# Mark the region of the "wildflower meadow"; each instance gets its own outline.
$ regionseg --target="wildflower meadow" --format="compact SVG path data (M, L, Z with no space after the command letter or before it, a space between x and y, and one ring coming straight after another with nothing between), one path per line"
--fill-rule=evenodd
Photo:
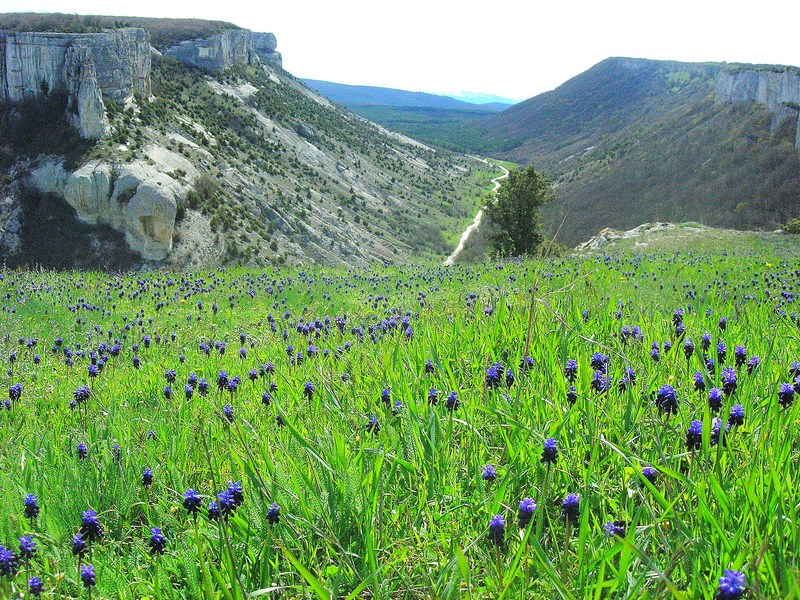
M0 595L4 598L687 598L791 598L800 594L798 513L800 388L800 318L793 311L800 278L797 243L786 241L722 250L629 253L444 267L378 265L362 269L292 267L263 271L231 269L189 273L142 272L125 275L5 271L0 281L3 331L0 349L7 393L0 411Z

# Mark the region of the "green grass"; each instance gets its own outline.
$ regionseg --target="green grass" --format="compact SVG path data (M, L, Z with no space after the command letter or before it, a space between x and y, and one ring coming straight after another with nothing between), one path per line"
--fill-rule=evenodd
M706 251L661 250L450 268L377 266L363 270L224 270L186 274L138 273L125 276L9 271L2 275L5 384L22 383L22 397L0 413L0 493L4 501L0 543L16 551L19 536L33 534L39 551L14 577L0 577L0 597L19 597L29 576L43 577L47 598L86 598L69 545L87 507L97 510L106 533L85 558L98 573L92 598L430 598L712 598L724 568L746 573L750 599L796 597L800 554L797 501L800 401L782 409L776 392L800 354L798 323L775 309L794 310L780 294L797 288L798 239L787 237L750 237L735 246ZM746 417L716 446L710 438L713 417L705 395L693 390L692 375L699 369L710 387L722 387L718 372L705 369L699 343L705 331L728 346L726 365L731 365L736 344L762 359L752 374L739 367L737 390L723 401L723 419L733 404L742 404ZM227 520L208 521L205 507L229 481L241 481L245 500ZM593 393L591 359L596 351L610 356L611 392ZM88 377L89 353L119 338L120 349L95 380ZM678 415L659 415L651 394L669 382L680 397ZM487 387L486 369L498 360L515 373L513 386ZM686 358L671 321L677 307L698 350ZM563 366L570 357L578 360L577 403L567 403ZM561 516L561 502L567 493L580 494L580 520L570 527ZM489 519L498 513L505 516L505 545L498 549L487 539ZM191 372L209 380L210 392L185 400L183 388ZM529 528L516 527L516 509L524 496L538 504ZM196 521L181 506L187 487L203 494L203 506ZM169 543L163 557L149 554L150 528L161 527ZM701 446L688 451L685 431L693 418L704 423ZM542 442L555 437L560 455L553 466L541 463ZM237 393L216 390L218 372L242 377ZM37 494L42 513L33 522L24 517L24 494ZM629 522L624 538L606 537L602 524L619 519ZM74 391L83 384L92 387L88 402L70 410ZM623 392L617 384L626 366L636 369L636 383ZM623 326L641 326L644 339L625 343L620 331ZM319 336L297 332L299 320L320 321ZM397 415L380 400L383 388L403 404ZM249 382L248 371L274 362L274 372ZM280 504L280 523L270 526L266 515L272 502ZM481 479L484 465L495 465L499 477L490 484ZM659 470L654 486L639 474L646 464ZM177 372L170 399L164 396L167 369ZM305 356L300 364L289 363L287 343ZM406 337L399 322L408 311L413 337ZM142 487L143 469L153 469L153 486ZM447 395L456 391L460 405L448 411ZM649 356L653 341L662 349L658 363ZM76 457L77 443L87 444L87 459ZM517 368L526 355L534 360L528 371ZM232 422L222 415L226 402L234 409ZM380 431L367 429L370 416L378 418ZM311 398L302 393L306 382L315 384ZM432 387L439 391L437 405L428 402ZM269 406L261 399L274 382ZM347 315L341 333L334 318ZM64 347L74 353L68 367ZM309 358L309 343L320 351Z
M493 163L504 167L509 170L518 169L521 165L512 161L496 159L488 159Z

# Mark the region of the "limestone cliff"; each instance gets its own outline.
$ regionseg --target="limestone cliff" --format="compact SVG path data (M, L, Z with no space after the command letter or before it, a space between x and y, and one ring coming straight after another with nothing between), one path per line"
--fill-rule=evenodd
M281 53L277 51L277 39L273 33L251 32L251 38L254 50L260 59L264 62L280 66L282 65L282 58Z
M716 78L715 93L717 101L728 102L752 101L762 104L774 113L772 124L773 130L784 121L792 119L797 129L795 147L800 149L800 122L798 122L798 112L800 108L800 71L789 69L779 71L743 68L733 71L721 69Z
M282 62L281 54L277 50L277 39L273 33L253 32L246 29L229 29L207 38L183 41L179 44L163 50L164 55L173 57L185 63L210 70L217 71L236 65L252 65L261 62L281 66Z
M66 48L64 66L64 84L68 92L67 118L83 138L103 138L109 130L109 125L102 98L102 94L98 83L96 68L89 49L79 46L75 46Z
M229 29L221 33L208 38L183 41L178 45L165 49L163 55L173 57L185 63L209 70L218 71L236 65L247 65L258 64L259 60L253 45L252 32L245 29Z
M125 28L106 32L84 34L76 33L0 32L0 100L23 101L57 90L67 90L69 97L70 119L84 137L103 137L108 128L103 102L103 97L123 101L135 93L150 95L150 36L144 29Z

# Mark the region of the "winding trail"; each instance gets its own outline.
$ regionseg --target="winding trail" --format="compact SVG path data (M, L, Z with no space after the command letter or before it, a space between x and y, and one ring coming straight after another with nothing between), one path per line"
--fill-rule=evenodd
M454 251L444 262L444 266L452 265L463 249L470 236L480 225L483 213L480 208L474 218L473 223L468 226L462 234L458 244ZM490 164L498 167L505 173L491 180L494 185L491 193L495 194L501 185L501 181L509 176L509 170L499 164L491 163L487 160L473 155L472 157L488 165Z

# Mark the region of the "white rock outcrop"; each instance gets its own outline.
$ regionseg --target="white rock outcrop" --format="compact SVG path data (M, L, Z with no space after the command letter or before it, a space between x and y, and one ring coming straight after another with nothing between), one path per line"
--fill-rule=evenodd
M275 35L271 33L251 32L251 38L252 44L255 51L261 60L266 63L279 66L282 66L282 57L281 53L277 51L277 40Z
M676 240L710 231L707 227L701 225L688 223L678 224L663 222L654 222L652 223L645 223L626 231L620 231L609 228L605 228L596 235L575 247L574 250L578 252L597 252L614 245L623 240L635 239L634 248L645 248L652 242L667 235Z
M221 33L202 39L184 41L163 51L164 56L170 56L185 63L209 70L218 71L238 64L249 65L260 63L253 44L252 32L245 29L227 29Z
M31 172L27 184L43 193L51 193L62 197L76 210L78 219L89 224L104 224L124 233L128 246L147 260L163 260L172 249L172 239L178 205L185 196L188 186L161 170L150 161L140 160L120 165L101 161L91 161L72 173L65 170L62 162L45 162ZM171 165L176 165L191 176L196 173L195 169L178 154L171 159ZM156 151L162 156L170 151L160 148Z
M238 64L249 65L258 64L262 62L278 66L282 66L282 56L277 50L277 40L274 34L270 33L255 32L245 29L228 29L220 33L206 38L184 41L163 51L163 55L172 57L183 62L202 68L214 71L218 71Z
M86 47L68 47L65 54L64 70L66 87L68 91L67 119L77 129L80 136L84 138L104 138L109 132L110 127L98 82L95 66L90 52Z

